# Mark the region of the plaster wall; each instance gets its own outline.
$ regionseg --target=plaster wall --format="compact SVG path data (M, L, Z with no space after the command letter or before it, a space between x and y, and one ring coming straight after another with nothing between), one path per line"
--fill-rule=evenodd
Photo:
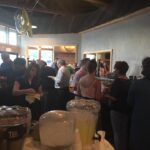
M128 74L133 75L140 75L141 69L141 62L144 57L149 56L150 58L150 11L148 12L120 22L101 27L92 31L88 31L84 32L81 33L81 57L83 53L83 52L92 51L98 51L108 49L113 49L112 64L113 66L115 62L115 61L122 60L127 61L130 67Z

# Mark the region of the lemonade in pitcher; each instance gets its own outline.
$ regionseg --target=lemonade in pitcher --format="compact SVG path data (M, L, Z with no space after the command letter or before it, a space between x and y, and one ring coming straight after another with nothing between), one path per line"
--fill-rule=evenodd
M82 145L85 145L92 144L93 140L93 134L95 133L97 118L98 117L94 115L89 112L83 112L77 111L79 112L74 112L75 117L76 121L76 127L79 131L80 136L82 143Z
M72 100L67 103L67 110L71 111L74 116L75 120L76 129L78 129L81 141L83 147L87 145L89 145L93 143L93 137L95 133L96 129L96 125L98 117L98 113L100 109L100 105L97 101L91 100L87 100L81 99L79 100Z

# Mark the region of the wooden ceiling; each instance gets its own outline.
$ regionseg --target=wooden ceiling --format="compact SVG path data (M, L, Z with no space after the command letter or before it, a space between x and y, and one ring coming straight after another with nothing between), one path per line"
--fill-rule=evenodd
M14 19L14 15L17 10L24 7L28 12L32 24L38 26L38 28L32 31L35 33L41 34L60 33L76 33L93 27L107 22L112 20L129 14L143 8L150 6L150 0L0 0L0 22L15 27Z
M21 8L23 7L30 11L40 12L49 14L66 15L75 15L79 14L86 13L93 11L99 8L99 7L103 7L112 3L114 1L112 0L0 0L0 6L14 8Z

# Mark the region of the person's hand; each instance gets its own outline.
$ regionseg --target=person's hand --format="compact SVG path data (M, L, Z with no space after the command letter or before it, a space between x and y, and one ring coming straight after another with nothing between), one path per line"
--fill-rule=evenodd
M54 80L55 80L55 76L47 76L50 78Z
M110 92L110 88L106 87L103 87L102 93L104 94L102 95L105 95L109 93Z
M27 94L33 94L37 92L32 88L30 88L26 90Z

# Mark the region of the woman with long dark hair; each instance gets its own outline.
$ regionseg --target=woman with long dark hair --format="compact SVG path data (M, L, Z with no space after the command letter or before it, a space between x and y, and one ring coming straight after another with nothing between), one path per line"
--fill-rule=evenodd
M31 63L28 67L25 73L25 75L15 80L13 88L13 94L15 97L15 104L18 105L25 107L29 107L31 109L33 120L39 119L38 118L40 113L39 110L40 105L39 101L35 100L34 102L34 96L40 93L41 93L41 88L39 80L39 66L35 63Z

